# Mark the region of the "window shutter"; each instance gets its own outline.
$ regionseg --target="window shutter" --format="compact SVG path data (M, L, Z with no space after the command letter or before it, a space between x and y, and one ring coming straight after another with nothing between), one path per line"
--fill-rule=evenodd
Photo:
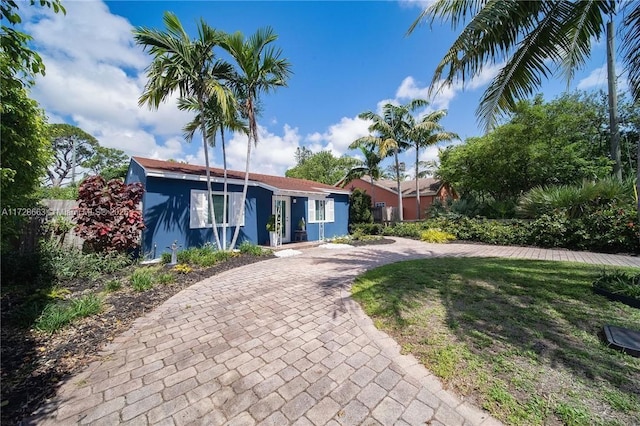
M229 218L229 222L231 226L245 226L245 210L242 201L242 192L235 192L230 194L230 201L231 205L230 212L231 217ZM240 218L238 222L238 214L241 213Z
M201 228L205 228L207 225L206 220L208 207L207 206L206 192L204 191L192 190L190 197L190 229Z
M317 200L312 199L308 199L308 222L311 223L315 223L317 222L316 218L315 205L315 201Z
M335 221L334 206L334 200L332 199L326 199L325 202L325 221L328 222L333 222Z

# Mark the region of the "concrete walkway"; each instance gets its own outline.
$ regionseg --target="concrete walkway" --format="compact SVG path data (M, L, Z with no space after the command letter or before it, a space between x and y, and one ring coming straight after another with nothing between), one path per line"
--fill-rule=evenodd
M640 267L640 258L624 256L527 248L456 244L438 245L397 238L394 244L338 249L319 247L307 249L299 256L275 259L228 271L200 282L174 296L157 309L142 318L104 350L102 359L66 382L55 397L29 421L34 424L151 425L199 424L204 425L359 425L494 425L500 423L484 412L442 389L440 382L411 356L400 355L398 344L377 329L349 296L349 286L357 275L370 268L400 260L439 256L493 256L572 261Z

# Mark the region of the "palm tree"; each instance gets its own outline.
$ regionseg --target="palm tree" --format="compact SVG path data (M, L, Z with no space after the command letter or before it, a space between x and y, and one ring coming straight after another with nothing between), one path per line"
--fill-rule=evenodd
M153 61L146 69L148 79L143 92L139 99L139 106L146 104L152 109L156 109L176 90L181 98L195 98L200 113L200 129L202 136L205 159L208 196L208 207L212 222L213 232L217 248L221 249L220 242L215 221L209 165L208 148L208 136L205 115L205 103L211 98L216 97L225 111L228 107L229 91L221 82L231 77L232 67L224 61L216 60L213 49L221 43L224 35L200 20L197 26L198 38L192 40L186 32L176 15L170 12L165 12L163 19L165 26L165 31L140 27L133 31L135 41L153 56Z
M449 141L460 138L456 133L445 131L439 121L446 116L446 110L437 110L427 114L418 121L410 114L407 119L409 124L409 139L416 151L415 160L415 183L417 210L418 220L420 216L420 203L419 174L420 161L419 159L420 149L445 141Z
M227 202L228 188L227 163L225 137L225 129L236 132L248 133L248 128L245 121L238 116L237 99L231 95L227 101L228 108L224 111L223 106L224 102L220 102L217 98L211 98L205 105L205 118L207 125L207 133L209 136L209 145L213 147L216 145L216 133L220 131L222 149L223 169L223 213L222 236L222 249L226 251L227 245L228 211ZM189 141L193 139L195 131L200 127L201 118L199 113L185 128L185 138ZM192 99L180 99L178 104L181 109L197 111L199 106L196 100Z
M417 177L421 179L429 177L434 175L438 167L438 162L435 160L420 160L418 162Z
M391 152L394 157L398 198L399 220L403 221L403 207L401 187L400 164L398 156L400 152L408 147L409 124L407 120L411 113L418 109L428 105L427 101L420 99L415 99L404 105L394 105L390 103L386 104L383 108L382 115L369 111L359 114L359 118L373 122L368 130L375 135L362 137L352 145L353 147L357 143L367 143L375 145L378 149L379 155L384 158Z
M441 19L450 21L454 30L465 23L469 16L468 22L436 68L431 85L432 90L444 84L451 84L459 79L463 82L478 74L487 64L507 61L484 93L476 113L489 129L494 125L498 116L515 108L517 101L527 98L542 84L542 78L552 74L552 65L558 66L568 79L572 78L576 70L583 66L590 54L592 44L600 38L605 31L607 18L616 14L618 2L614 0L594 1L545 0L541 1L474 1L438 0L423 11L407 32L411 34L420 22ZM628 73L631 90L636 101L640 101L640 2L626 2L623 6L625 13L623 20L623 62Z
M375 206L375 186L374 181L381 179L381 171L379 166L382 159L378 154L374 145L363 143L359 143L357 141L349 147L352 149L359 148L365 159L360 166L357 166L349 170L343 180L342 187L354 180L362 177L368 175L370 179L371 189L372 207Z
M242 206L245 203L248 185L251 149L252 144L257 145L259 136L257 122L256 105L262 92L267 93L278 87L285 86L291 73L291 64L281 56L283 52L270 44L277 40L277 36L269 26L258 31L246 40L242 33L238 32L225 37L221 45L235 60L237 68L233 78L232 83L241 101L240 105L241 115L248 120L248 136L245 172L245 179L242 196ZM236 226L230 248L234 249L239 233L239 226Z

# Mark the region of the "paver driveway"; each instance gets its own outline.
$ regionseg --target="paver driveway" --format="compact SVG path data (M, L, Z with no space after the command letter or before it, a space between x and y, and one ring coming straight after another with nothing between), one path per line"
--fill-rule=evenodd
M430 420L432 425L479 425L500 424L495 419L442 389L437 379L409 356L402 356L394 341L376 329L349 296L348 287L357 275L369 268L399 260L433 256L498 256L577 261L640 267L640 259L633 257L524 248L458 244L436 245L398 238L394 244L332 250L321 247L306 250L299 256L269 260L223 273L200 282L174 296L157 309L139 320L105 350L103 360L95 363L63 385L56 397L30 421L41 424L134 424L173 425L192 424L345 425L368 424L421 425Z

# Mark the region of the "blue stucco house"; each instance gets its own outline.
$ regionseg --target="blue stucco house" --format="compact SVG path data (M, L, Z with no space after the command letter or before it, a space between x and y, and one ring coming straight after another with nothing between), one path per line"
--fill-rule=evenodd
M270 216L279 213L282 220L281 243L290 242L301 236L299 225L303 218L306 225L306 239L311 241L346 235L348 230L349 191L331 186L307 180L250 173L246 202L241 206L244 173L228 170L228 196L227 200L229 224L226 238L230 242L236 226L240 226L238 244L244 241L262 245L269 245L267 225ZM142 202L142 210L146 228L142 234L141 250L145 258L159 257L175 241L183 248L200 246L214 241L211 217L208 213L205 167L175 162L133 157L130 163L125 183L140 182L145 190ZM210 168L215 215L218 232L222 239L221 229L223 198L223 169ZM238 211L243 213L240 220L236 222Z

